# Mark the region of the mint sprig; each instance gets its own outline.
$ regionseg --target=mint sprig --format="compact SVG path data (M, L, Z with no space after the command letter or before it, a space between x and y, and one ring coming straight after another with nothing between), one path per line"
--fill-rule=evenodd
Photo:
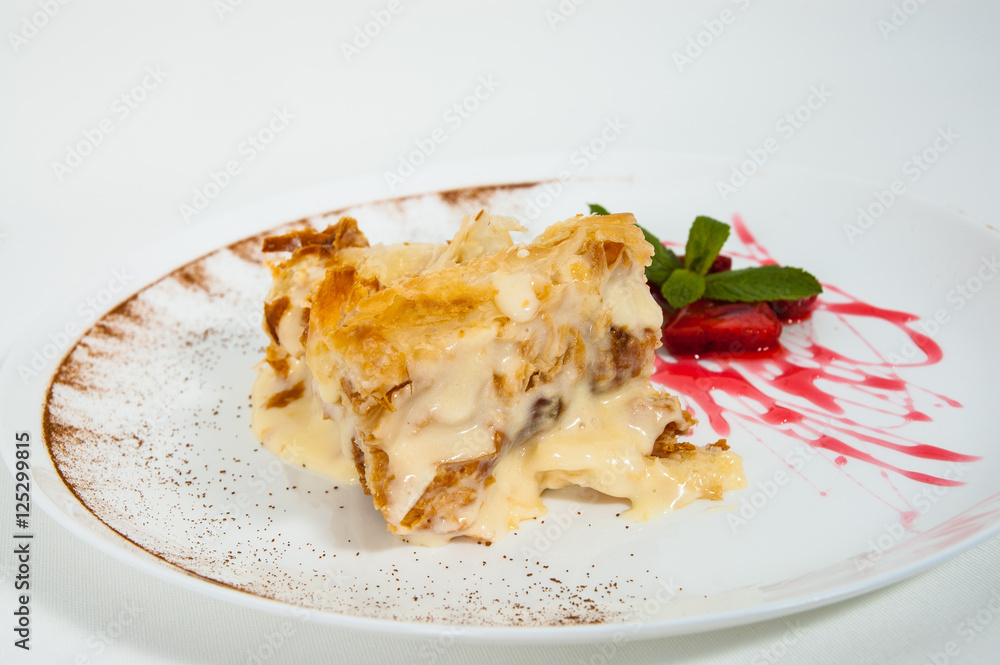
M683 261L648 230L639 226L647 241L653 246L654 252L651 265L645 270L647 280L659 288L663 296L672 307L679 308L703 298L732 302L752 302L782 300L796 300L820 294L823 290L821 284L811 273L799 268L769 265L712 273L708 272L730 234L730 225L706 216L699 216L694 221L689 232ZM607 215L609 211L597 204L588 204L592 214Z
M705 278L686 268L680 268L673 271L663 284L661 290L664 297L672 307L678 308L695 301L701 298L705 292L706 284Z
M822 287L813 275L799 268L767 265L715 273L705 276L704 296L711 299L733 302L749 302L779 300L795 300L808 297L822 292Z
M707 273L729 236L730 229L728 225L706 216L699 216L693 221L688 237L685 252L685 260L686 268L702 276Z

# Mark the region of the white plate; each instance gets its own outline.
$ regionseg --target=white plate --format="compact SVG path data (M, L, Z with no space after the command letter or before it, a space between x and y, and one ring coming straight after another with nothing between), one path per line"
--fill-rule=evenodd
M304 620L372 630L494 642L575 642L660 636L724 627L791 613L875 589L936 564L1000 531L1000 496L993 481L1000 469L990 415L1000 351L994 341L1000 310L992 266L1000 241L995 231L932 205L901 198L851 242L843 227L874 201L873 187L848 179L770 166L722 202L716 183L730 176L732 163L649 153L606 154L591 162L556 154L420 169L406 184L406 198L389 200L382 174L299 192L204 223L144 254L125 258L117 275L103 275L43 316L0 368L4 440L23 430L32 437L33 500L79 538L131 565L194 591ZM788 328L785 339L795 348L811 338L860 361L881 355L905 366L867 368L868 373L898 379L905 392L818 383L839 395L844 413L827 413L791 397L785 404L809 412L819 429L761 426L756 405L716 394L733 426L728 441L744 458L749 487L640 525L615 517L622 505L583 493L553 493L546 501L551 513L489 548L464 541L432 550L395 541L362 492L281 463L259 447L249 431L249 388L265 342L259 312L270 277L258 262L257 241L232 243L308 215L334 210L354 215L373 242L448 238L464 214L484 206L528 220L533 231L586 209L588 201L635 213L640 222L663 237L683 241L692 218L703 213L728 221L737 213L776 260L809 268L825 282L877 306L945 319L932 336L945 355L940 363L915 367L902 328L819 312L810 324ZM58 442L59 469L49 456L40 425L52 374L83 328L89 328L53 390L53 440ZM982 459L958 464L916 457L851 437L858 433L905 445L928 444ZM849 455L809 445L816 432L851 442L858 453ZM962 481L948 488L914 480L884 466ZM541 181L538 185L433 193L458 187ZM715 440L706 418L693 437L697 444ZM911 422L899 415L913 407L931 419ZM728 253L748 254L736 236L726 246ZM13 446L4 445L3 459L13 469ZM863 460L869 453L885 467Z

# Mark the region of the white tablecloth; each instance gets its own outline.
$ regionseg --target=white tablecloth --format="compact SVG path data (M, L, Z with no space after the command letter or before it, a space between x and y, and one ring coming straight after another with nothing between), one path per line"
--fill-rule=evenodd
M785 115L821 92L821 104L770 160L855 176L885 187L942 131L956 137L906 192L997 226L1000 172L1000 49L996 36L1000 4L983 1L809 2L746 0L703 2L482 2L387 0L352 3L246 0L160 2L17 0L0 5L0 275L0 357L45 306L129 250L262 198L352 174L390 171L422 139L433 162L541 151L572 152L613 117L626 126L614 148L744 157L766 139ZM15 649L12 629L3 627L0 661L8 663L258 663L250 647L268 635L288 635L266 662L581 663L988 663L1000 652L1000 539L995 538L925 573L865 596L795 616L723 631L621 645L609 650L593 645L548 648L452 646L428 651L417 641L296 623L289 635L277 618L186 592L137 572L80 542L36 510L32 579L32 651ZM0 475L0 626L13 625L15 562L12 550L13 481ZM426 141L437 126L448 126L443 140ZM476 108L454 108L478 93Z

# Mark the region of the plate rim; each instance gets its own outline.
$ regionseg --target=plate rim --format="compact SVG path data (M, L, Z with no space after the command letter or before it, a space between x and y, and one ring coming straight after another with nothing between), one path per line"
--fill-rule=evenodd
M449 636L460 642L501 643L550 644L596 642L622 633L626 639L645 639L715 630L776 618L844 600L874 591L929 569L1000 534L1000 519L962 540L911 563L893 566L864 578L843 582L810 594L738 608L660 620L564 626L463 626L361 617L311 609L253 594L203 577L158 558L113 529L78 499L70 487L63 485L75 502L108 530L110 539L81 524L35 484L30 498L69 533L126 565L179 587L229 602L286 617L307 611L309 622L376 632L422 637ZM216 251L301 218L338 211L342 208L458 189L551 181L558 175L547 164L566 162L563 153L544 152L475 159L427 165L420 181L404 183L398 192L386 194L383 174L375 172L350 176L286 192L232 210L205 216L203 220L129 253L118 263L142 265L144 277L125 290L124 296L98 312L97 320L125 300L181 268ZM51 332L46 322L67 311L107 278L104 268L46 307L11 347L0 365L0 390L7 392L20 380L14 369L17 359L31 352L32 341ZM41 430L49 382L65 358L94 323L90 321L46 369L32 378L23 394L44 397L33 405L32 426L40 429L31 441L32 469L40 456L62 482ZM727 165L733 162L727 157L655 151L619 151L615 159L602 162L597 172L574 181L610 177L600 170L620 171L636 160L659 159L700 162L704 165ZM909 200L982 230L1000 231L985 222L974 220L955 207L910 195ZM776 163L769 170L794 172L856 184L875 184L866 180L829 171ZM9 434L26 430L13 428L11 404L37 401L23 395L18 399L0 402L0 422ZM0 455L13 475L15 462L13 446L0 447ZM116 536L129 545L112 546Z

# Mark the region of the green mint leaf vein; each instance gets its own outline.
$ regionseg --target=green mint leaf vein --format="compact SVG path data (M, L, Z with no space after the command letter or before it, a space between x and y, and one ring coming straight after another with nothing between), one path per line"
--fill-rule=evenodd
M672 307L679 308L689 304L701 298L706 289L706 279L700 275L685 268L680 268L673 271L662 287L661 292L664 297Z
M674 270L685 266L673 251L663 245L659 238L640 225L637 225L643 233L646 239L653 247L654 252L651 265L646 268L645 273L647 280L655 285L660 286L664 284Z
M608 215L610 214L608 210L602 206L598 204L592 203L588 204L591 214L600 215Z
M777 300L794 300L822 293L822 287L816 278L805 270L797 268L773 265L767 265L710 274L704 277L704 297L716 300L735 302L751 302Z
M686 268L700 275L706 274L729 236L730 226L707 216L698 216L694 221L689 232L685 253L685 260Z

